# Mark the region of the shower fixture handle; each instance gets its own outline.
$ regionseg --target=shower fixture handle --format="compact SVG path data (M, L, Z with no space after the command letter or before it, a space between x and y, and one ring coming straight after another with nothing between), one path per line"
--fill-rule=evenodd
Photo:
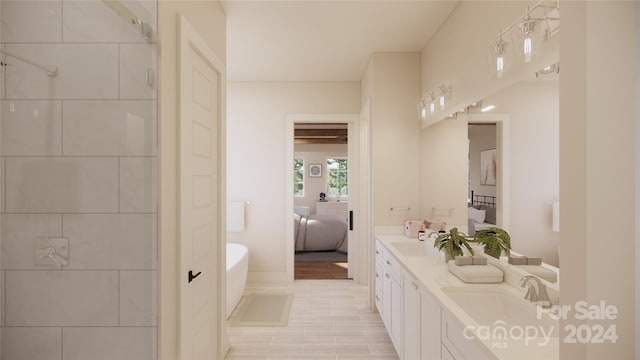
M44 250L44 254L40 257L43 259L50 259L56 262L60 267L64 266L68 266L69 264L68 260L64 257L60 255L55 247L52 246L45 249Z

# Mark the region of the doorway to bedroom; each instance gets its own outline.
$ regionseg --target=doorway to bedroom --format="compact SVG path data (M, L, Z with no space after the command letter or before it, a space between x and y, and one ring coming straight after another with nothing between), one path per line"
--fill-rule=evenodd
M295 122L294 127L294 152L293 161L294 185L294 279L349 279L349 257L348 253L349 223L349 123L316 123Z

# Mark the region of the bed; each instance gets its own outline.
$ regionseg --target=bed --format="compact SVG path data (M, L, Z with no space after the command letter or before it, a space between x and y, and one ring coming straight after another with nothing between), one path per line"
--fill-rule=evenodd
M347 229L348 231L347 221L339 216L333 215L302 215L295 212L294 219L295 251L338 251L347 253Z
M473 190L471 192L471 201L468 208L468 235L474 235L476 231L487 228L496 226L496 197L489 195L481 195L475 194Z

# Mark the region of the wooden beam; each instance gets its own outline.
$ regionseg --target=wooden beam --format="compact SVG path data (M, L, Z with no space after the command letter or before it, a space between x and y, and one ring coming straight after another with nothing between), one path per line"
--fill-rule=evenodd
M347 140L343 140L328 138L298 138L293 142L296 144L348 144Z
M328 136L348 136L348 129L295 129L294 133L295 137L307 137Z

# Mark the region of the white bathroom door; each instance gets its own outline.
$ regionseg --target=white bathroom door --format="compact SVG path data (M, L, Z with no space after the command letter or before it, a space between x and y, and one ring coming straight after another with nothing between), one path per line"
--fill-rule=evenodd
M180 309L179 352L180 360L209 360L217 358L220 351L220 333L222 288L220 258L222 245L221 222L223 194L220 179L224 173L221 166L222 122L224 103L224 70L222 64L186 20L180 17L180 65L179 171L180 175L179 218L180 284L179 305Z

